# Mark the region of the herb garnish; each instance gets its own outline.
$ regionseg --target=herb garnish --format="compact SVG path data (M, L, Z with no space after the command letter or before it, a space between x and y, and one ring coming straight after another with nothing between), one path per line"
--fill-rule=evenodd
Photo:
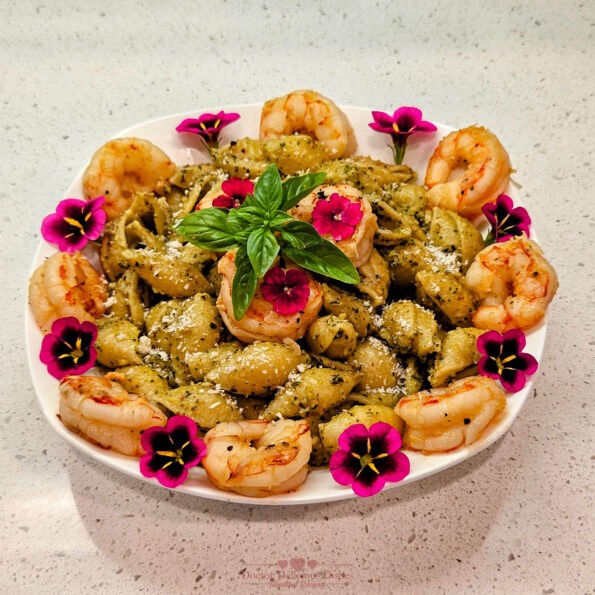
M272 266L277 256L281 253L298 265L308 270L345 283L356 284L360 282L359 274L349 259L337 246L323 238L311 224L294 219L286 212L321 184L327 175L322 171L289 178L282 182L277 167L273 164L268 167L255 184L253 194L249 194L239 207L232 209L212 207L193 212L175 224L176 232L193 244L202 248L219 252L237 249L235 261L236 271L232 287L232 300L236 321L243 317L251 302L258 282Z

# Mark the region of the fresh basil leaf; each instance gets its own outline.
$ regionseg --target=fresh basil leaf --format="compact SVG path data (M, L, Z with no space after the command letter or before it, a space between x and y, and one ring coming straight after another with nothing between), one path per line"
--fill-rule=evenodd
M299 249L288 247L284 249L284 254L297 264L311 271L345 283L356 284L360 282L360 278L358 272L349 259L340 249L330 242L322 239L322 243Z
M235 319L239 321L243 318L253 299L256 289L258 279L254 270L251 264L245 247L240 247L237 252L235 259L236 272L232 284L232 302Z
M265 214L261 212L258 207L249 207L243 208L243 204L242 207L231 209L228 215L227 221L228 225L236 226L241 230L245 229L248 226L262 226Z
M268 214L267 210L263 208L257 199L255 199L253 195L249 194L244 200L244 201L239 207L233 210L240 212L246 212L262 220L266 218Z
M271 266L279 251L279 246L275 237L271 230L266 227L260 227L251 232L246 245L248 257L257 277L262 278Z
M248 203L256 205L262 209L269 219L278 210L283 200L283 193L280 175L276 165L270 164L259 178L254 186L253 199Z
M204 249L216 251L225 251L238 245L235 233L241 230L241 227L236 226L227 222L228 212L225 210L213 207L191 213L175 224L174 228L176 232L191 243Z
M311 224L302 221L294 220L285 225L281 230L281 238L283 242L297 249L302 249L314 245L322 243L323 239L317 231Z
M293 217L282 211L278 209L268 222L268 227L275 230L280 230L285 227L287 223L294 221Z
M279 209L286 211L294 206L303 198L312 192L316 188L322 184L326 178L326 172L316 172L290 178L282 182L283 201Z

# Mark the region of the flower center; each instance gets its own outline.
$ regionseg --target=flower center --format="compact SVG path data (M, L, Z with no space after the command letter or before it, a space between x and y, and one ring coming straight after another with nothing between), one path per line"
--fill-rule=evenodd
M75 345L73 346L67 342L63 342L69 351L59 355L57 359L62 359L70 357L75 365L77 364L79 359L84 355L84 351L82 348L82 338L78 337L76 340Z
M77 220L73 218L66 216L65 218L64 216L64 221L73 227L77 228L79 232L83 235L85 235L85 230L83 225Z
M353 457L359 460L360 465L360 469L357 474L358 477L366 467L368 467L379 476L380 472L374 462L375 460L387 457L389 453L382 453L375 456L371 454L371 445L369 437L367 440L367 452L363 455L353 452L351 453Z
M186 441L181 447L174 450L155 451L158 455L170 458L171 460L166 463L163 467L164 469L172 464L176 462L184 467L184 456L183 452L190 442Z

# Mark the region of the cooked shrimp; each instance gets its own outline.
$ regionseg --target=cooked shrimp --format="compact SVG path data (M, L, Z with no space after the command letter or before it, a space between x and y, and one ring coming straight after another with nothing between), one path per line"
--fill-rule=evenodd
M479 299L479 306L472 316L473 325L478 328L496 330L502 332L513 328L528 329L539 323L544 316L548 306L557 291L558 283L556 272L545 258L541 248L534 242L523 236L499 243L492 244L478 253L467 272L465 280L467 286Z
M151 192L163 185L176 173L177 167L163 151L147 140L135 138L120 138L109 141L97 150L83 174L83 189L86 197L90 199L102 195L106 197L104 207L109 221L117 218L129 207L135 192Z
M511 168L508 154L495 135L483 127L471 126L451 133L440 141L429 161L425 178L425 185L429 188L427 195L429 206L451 209L461 215L471 219L479 215L483 204L495 200L498 195L505 191L508 185ZM467 168L462 175L453 179L456 169L463 166Z
M207 448L207 454L202 460L202 464L210 480L220 489L236 492L251 497L264 497L274 494L280 494L295 490L303 483L308 473L308 463L312 448L312 440L308 422L304 420L281 419L273 422L262 420L220 423L206 433L204 438Z
M104 304L108 296L106 279L91 264L87 258L79 252L72 253L58 252L47 259L35 270L29 281L29 304L36 322L44 334L49 333L53 322L60 317L73 316L82 321L92 321L104 314Z
M414 450L420 450L425 453L450 451L464 444L469 445L478 439L491 420L504 410L506 403L505 393L493 379L482 376L474 376L454 381L448 386L419 392L401 399L395 408L396 413L406 422L403 438L404 445Z
M325 200L335 193L342 197L360 205L363 214L362 218L355 228L353 235L341 240L335 241L330 234L325 234L324 238L336 244L339 249L350 259L356 268L361 266L367 262L372 251L375 234L378 228L377 219L368 200L364 198L359 190L347 184L340 183L335 185L322 185L299 202L289 213L297 219L311 223L314 209L319 200Z
M253 299L243 318L239 321L234 318L232 299L232 284L236 272L235 261L235 252L228 252L219 260L218 270L221 275L221 288L216 304L227 329L237 338L247 344L258 340L266 341L290 342L300 339L317 316L322 304L323 292L320 284L304 271L309 280L309 297L304 309L293 314L283 315L274 311L272 303L264 298L259 285ZM292 265L286 269L299 267Z
M60 382L60 400L59 413L61 421L71 430L93 443L126 455L137 456L143 454L140 439L141 432L149 427L166 425L166 417L161 410L147 401L145 397L127 392L117 380L122 376L117 373L110 373L105 376L67 376Z
M266 101L262 110L260 126L260 139L277 138L281 136L295 133L306 134L312 137L321 143L328 157L333 158L338 158L351 156L357 147L357 143L354 131L345 114L329 99L312 90L298 90L283 96Z

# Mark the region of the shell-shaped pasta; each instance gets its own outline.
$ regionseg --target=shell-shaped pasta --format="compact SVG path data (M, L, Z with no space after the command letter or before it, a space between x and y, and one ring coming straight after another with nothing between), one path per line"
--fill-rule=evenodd
M175 218L180 219L191 213L202 197L212 188L214 184L220 183L225 176L225 172L212 163L200 164L188 165L179 168L176 174L169 180L175 188L182 191L172 192L167 196L168 203Z
M409 300L403 300L389 304L382 312L382 323L378 333L391 346L404 353L412 353L421 358L425 358L429 355L438 351L440 347L440 340L437 323L432 312Z
M323 306L328 312L337 316L344 314L346 318L354 327L360 337L365 337L370 334L374 327L373 318L373 309L369 303L365 305L365 301L353 295L341 290L325 284L323 284Z
M215 165L232 177L241 178L257 178L263 173L268 165L265 155L263 145L259 140L247 138L243 138L215 149L211 151Z
M268 405L263 415L264 419L272 420L281 417L303 417L309 414L319 415L345 400L360 378L359 373L328 368L310 368L299 374L284 385Z
M157 403L158 396L166 392L170 389L168 382L158 374L156 370L146 365L134 365L123 367L118 369L119 381L125 388L129 392L142 395L152 403Z
M420 225L414 216L394 208L382 199L371 200L374 213L376 214L378 223L378 229L375 235L374 244L382 246L394 246L412 237L421 241L425 240L425 235Z
M459 275L445 272L434 272L425 270L417 273L416 278L419 299L421 303L440 313L454 326L468 326L471 320L471 316L474 310L474 301L473 294L467 289Z
M367 339L359 343L349 360L349 364L361 373L361 379L356 388L360 391L365 391L377 389L385 389L397 387L402 370L398 360L394 352L392 352L386 343L375 337L368 337Z
M411 180L416 176L410 166L390 164L374 159L368 156L358 156L348 159L333 160L324 164L322 168L327 174L327 183L332 184L347 183L365 193L380 194L394 186Z
M200 293L186 300L171 300L159 303L150 310L146 317L147 333L154 347L165 352L171 356L172 365L183 377L185 373L189 373L185 359L191 354L213 348L218 343L223 325L212 297L204 293Z
M117 279L111 286L111 294L106 304L107 313L111 317L128 320L139 328L144 327L145 307L146 300L143 289L139 283L139 278L135 271L131 269L127 269L122 276Z
M427 239L435 246L443 250L454 251L459 255L461 271L464 275L478 252L484 248L483 238L477 228L468 220L451 210L438 208L434 208L426 212Z
M323 354L330 358L339 360L347 358L353 351L356 347L358 335L352 323L348 321L344 315L337 316L333 315L329 315L321 317L314 321L310 326L306 335L308 346L313 353L318 354Z
M262 341L249 344L242 349L234 351L222 362L211 369L206 375L206 379L228 391L245 395L262 395L273 392L277 387L284 385L292 371L301 364L305 364L308 360L307 354L297 351L294 347L277 342L266 342Z
M417 273L422 270L431 269L434 260L432 255L424 243L415 238L411 238L406 241L394 246L386 256L389 267L391 280L396 287L402 288L413 284Z
M213 290L209 282L202 273L200 267L193 263L186 262L180 258L180 252L176 249L172 250L165 247L161 249L144 248L144 249L124 250L122 254L130 266L134 267L137 273L156 293L175 298L190 297L197 293L212 293Z
M202 429L209 429L222 422L231 422L242 421L243 417L232 397L219 387L207 382L203 382L179 387L160 394L156 396L156 401L176 415L185 415L193 419Z
M119 319L112 319L108 318L101 320L98 324L98 332L95 344L97 351L97 362L102 365L109 368L115 368L142 363L141 358L137 351L138 347L139 329L130 321Z
M293 175L306 170L315 171L320 169L322 164L326 158L326 153L321 143L306 135L295 134L281 136L277 138L272 138L262 141L265 157L268 161L276 164L280 172L285 175Z
M412 216L419 220L423 220L428 204L425 187L414 183L405 183L393 187L383 195L383 200L396 210Z
M373 249L367 262L358 269L362 281L357 285L357 290L367 296L373 308L385 304L388 295L390 282L390 273L388 264L384 257L375 249Z
M404 363L403 382L404 394L409 395L417 392L421 390L423 384L423 380L420 363L416 357L410 356L405 359Z
M192 379L197 382L204 380L209 372L215 368L224 364L229 357L241 349L243 345L237 341L224 342L206 351L186 354L186 363L189 369Z
M380 405L357 405L334 416L329 422L319 424L319 429L322 442L326 451L331 454L338 449L338 440L341 433L351 425L356 424L363 424L368 428L373 424L377 422L382 422L387 423L401 433L403 426L403 422L391 407Z
M456 375L476 364L479 359L479 354L476 347L477 338L486 331L472 327L467 328L459 328L449 331L443 339L440 351L437 355L428 377L431 386L436 387L444 385Z

